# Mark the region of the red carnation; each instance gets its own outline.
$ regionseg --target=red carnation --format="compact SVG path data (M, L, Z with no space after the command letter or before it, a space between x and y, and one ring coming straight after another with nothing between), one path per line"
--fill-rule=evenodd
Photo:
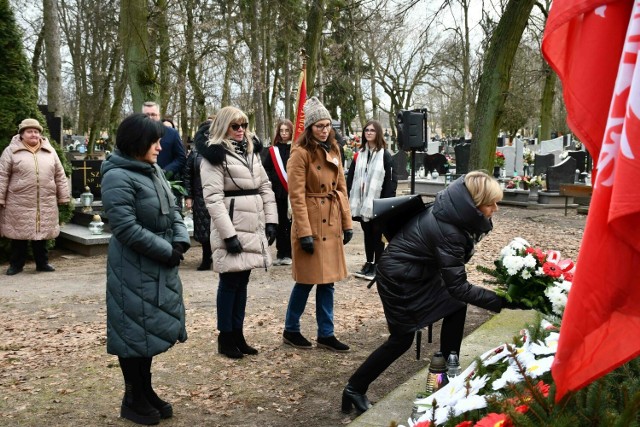
M542 381L539 381L536 386L541 393L544 397L548 397L550 386Z
M432 426L431 421L425 420L414 425L414 427L430 427Z
M485 417L480 420L476 423L476 427L513 427L513 424L511 420L508 416L504 414L490 413Z
M514 410L519 413L524 414L529 410L529 407L526 405L522 405L515 407Z
M468 420L467 421L463 421L455 426L456 427L471 427L473 426L473 422Z

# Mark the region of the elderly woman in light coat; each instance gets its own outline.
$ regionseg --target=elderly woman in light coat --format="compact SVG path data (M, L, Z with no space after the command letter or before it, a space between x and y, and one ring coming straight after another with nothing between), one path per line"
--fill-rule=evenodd
M211 217L211 239L213 270L219 274L217 301L218 352L230 358L241 358L245 355L258 354L257 350L246 343L243 330L249 278L252 268L266 268L273 263L268 246L272 244L276 237L278 219L275 198L270 182L261 162L260 152L263 145L247 131L248 119L245 113L235 107L225 107L220 110L211 124L208 142L196 142L196 149L204 159L200 173L205 204Z
M166 130L161 122L149 118L143 114L133 114L122 121L117 130L115 152L104 161L101 168L102 200L113 234L108 247L106 304L107 308L107 353L118 356L125 383L125 394L121 406L121 417L142 424L157 424L161 418L170 418L173 414L172 405L157 396L151 384L151 367L153 357L168 350L177 342L184 342L187 338L182 286L177 267L190 246L190 239L169 185L157 163L158 154L161 150L160 139Z
M293 250L292 276L295 282L288 304L283 335L284 343L305 350L313 346L300 332L300 319L304 311L310 291L316 284L317 345L333 351L344 352L349 350L349 346L339 341L334 334L333 315L334 297L334 282L344 279L347 275L344 246L352 238L352 223L340 150L331 125L331 117L328 111L314 96L304 104L305 130L297 140L288 160L289 194L292 210L292 223L291 238Z
M24 119L19 126L19 133L13 137L9 146L4 150L0 159L0 229L3 236L11 240L11 252L10 265L6 275L14 275L22 271L26 261L28 243L31 241L37 271L50 272L56 270L49 264L46 241L57 237L60 231L58 205L68 203L70 199L69 188L62 164L49 140L42 136L43 128L36 119Z

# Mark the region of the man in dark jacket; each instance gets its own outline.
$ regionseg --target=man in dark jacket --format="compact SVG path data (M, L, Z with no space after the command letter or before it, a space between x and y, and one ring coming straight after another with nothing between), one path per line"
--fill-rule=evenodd
M411 347L415 331L443 318L440 342L440 348L446 359L451 351L459 352L463 335L467 303L496 312L504 308L525 308L508 302L490 290L470 284L467 279L465 265L473 254L475 245L492 229L491 217L498 209L497 204L502 198L502 191L497 181L483 172L475 171L459 178L444 190L438 193L433 206L409 220L392 239L377 265L376 277L378 289L390 333L388 340L372 353L352 376L343 392L342 403L342 412L349 412L354 405L359 412L366 411L371 405L365 394L370 384L389 366Z
M162 148L157 159L158 164L170 180L181 180L183 170L186 163L186 155L184 146L179 135L178 131L168 126L160 143ZM157 103L149 101L143 104L142 113L154 120L160 121L159 107Z

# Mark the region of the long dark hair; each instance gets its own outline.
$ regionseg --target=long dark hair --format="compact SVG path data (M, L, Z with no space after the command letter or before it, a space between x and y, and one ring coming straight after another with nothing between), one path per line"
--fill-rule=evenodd
M382 127L379 121L373 119L368 121L364 127L363 127L361 139L360 150L363 151L368 143L365 136L365 131L370 124L376 131L376 136L374 141L375 145L374 151L378 151L382 149L386 149L387 144L385 140L384 140Z
M277 123L275 130L275 134L273 138L273 145L275 145L279 144L283 142L282 138L280 134L280 129L284 124L289 129L291 141L293 140L293 124L290 120L286 119L280 119Z
M316 149L319 145L318 141L313 138L313 130L310 128L313 126L308 126L304 131L297 139L295 142L296 145L307 150L311 155L314 160L315 156ZM339 147L335 137L335 130L331 128L327 141L331 145L331 150L335 150L340 151L340 147Z

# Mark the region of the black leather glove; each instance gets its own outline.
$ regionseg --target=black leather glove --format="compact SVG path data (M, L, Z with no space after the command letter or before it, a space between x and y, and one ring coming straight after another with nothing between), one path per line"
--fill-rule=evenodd
M183 253L181 250L174 248L171 255L166 263L166 265L173 268L179 266L180 262L184 259Z
M242 246L237 236L238 235L228 238L224 239L226 247L227 252L231 254L237 254L242 252L243 250Z
M314 244L313 237L311 236L304 236L306 237L302 237L299 239L301 247L304 251L310 254L314 254Z
M182 253L184 254L189 248L187 244L182 242L173 242L172 245L173 249L178 250Z
M353 236L353 230L349 229L347 230L343 230L343 245L345 245L349 243Z
M267 222L265 231L268 241L268 245L271 246L274 242L276 240L277 230L277 225L272 223L268 223Z
M523 303L515 302L516 301L510 302L506 299L507 298L501 297L502 303L502 309L521 310L531 310L532 308L528 306Z

